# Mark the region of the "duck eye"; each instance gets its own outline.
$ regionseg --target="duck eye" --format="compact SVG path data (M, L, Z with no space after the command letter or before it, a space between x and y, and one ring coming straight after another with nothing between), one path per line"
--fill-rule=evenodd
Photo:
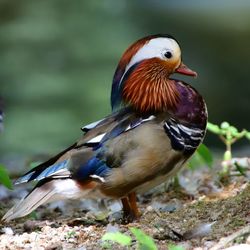
M168 52L165 52L164 56L169 59L172 58L173 55L172 54L170 51L166 51Z

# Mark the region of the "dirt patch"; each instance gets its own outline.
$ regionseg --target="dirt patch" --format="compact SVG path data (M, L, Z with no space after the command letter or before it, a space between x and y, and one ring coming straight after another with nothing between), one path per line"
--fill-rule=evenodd
M167 249L167 244L172 243L183 246L186 249L211 249L216 246L223 237L227 237L233 234L239 230L249 225L250 217L250 185L242 178L238 178L230 186L219 188L215 193L213 188L209 188L205 196L200 185L200 191L193 194L182 189L178 188L168 188L169 192L163 190L139 197L139 205L143 214L139 222L123 225L120 220L119 203L109 202L105 209L102 209L100 203L95 203L97 207L92 204L89 208L83 207L79 202L73 203L63 203L41 207L36 212L27 217L6 223L1 222L0 249L102 249L103 244L101 240L102 236L107 232L119 231L131 235L129 227L137 227L143 230L144 232L153 237L159 249ZM249 233L239 234L236 238L225 243L222 247L213 249L224 249L227 246L244 243L250 244ZM13 203L12 199L6 198L1 203L1 208L0 213L1 217ZM114 249L127 249L116 245ZM137 248L133 242L132 249Z

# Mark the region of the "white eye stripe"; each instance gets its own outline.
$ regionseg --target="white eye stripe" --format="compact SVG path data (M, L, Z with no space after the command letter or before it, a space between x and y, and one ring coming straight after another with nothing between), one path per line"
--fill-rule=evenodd
M141 61L146 59L155 58L166 59L164 55L167 51L171 51L172 55L176 57L177 58L181 56L181 53L180 48L178 44L174 39L165 37L160 37L152 39L141 48L137 51L137 53L133 56L128 64L122 77L121 78L120 83L121 83L124 76L131 66L132 66Z

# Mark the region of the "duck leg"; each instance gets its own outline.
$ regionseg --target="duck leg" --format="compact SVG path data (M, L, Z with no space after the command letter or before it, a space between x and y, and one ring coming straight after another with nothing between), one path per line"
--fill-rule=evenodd
M135 219L138 219L140 217L140 213L138 208L137 205L136 196L135 192L133 192L129 194L128 197L130 205L130 208L133 214Z
M137 206L136 200L136 196L135 192L133 192L128 195L128 196L121 199L123 207L123 222L126 223L132 222L140 217L140 213Z

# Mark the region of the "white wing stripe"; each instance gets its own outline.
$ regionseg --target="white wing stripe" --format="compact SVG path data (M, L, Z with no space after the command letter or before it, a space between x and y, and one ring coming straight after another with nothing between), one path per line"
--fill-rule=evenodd
M103 133L103 134L97 136L88 141L87 144L90 143L99 143L103 138L106 134L107 133Z
M105 119L100 119L102 120L99 120L95 122L94 122L82 127L81 129L84 130L90 130L97 126L98 124L104 120Z

